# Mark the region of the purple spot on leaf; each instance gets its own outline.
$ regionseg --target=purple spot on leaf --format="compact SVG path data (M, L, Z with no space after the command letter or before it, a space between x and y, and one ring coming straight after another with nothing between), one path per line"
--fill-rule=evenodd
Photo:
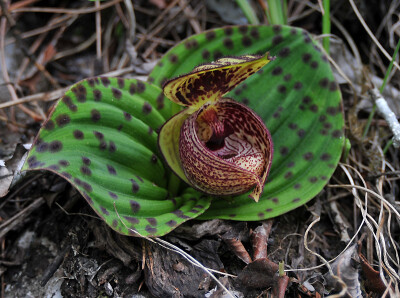
M148 115L152 110L152 106L147 102L145 102L142 108L142 112L146 115Z
M91 176L91 174L92 174L90 169L86 166L82 166L80 169L80 170L83 175Z
M290 74L286 74L284 77L284 81L290 81L292 77L292 75Z
M304 154L303 157L304 159L308 161L312 160L314 156L312 152L308 152Z
M59 166L60 165L64 167L70 166L69 165L70 163L66 160L59 160L58 164L59 162Z
M100 140L99 149L102 151L106 150L107 146L107 143L106 142L102 140L101 142Z
M112 175L116 175L117 173L115 168L111 165L108 165L107 163L107 168L108 172Z
M132 119L132 115L124 111L123 114L124 114L124 118L128 121L131 121Z
M306 133L304 129L299 129L297 133L297 135L301 138L303 138L304 137Z
M284 178L286 179L290 179L293 175L294 174L290 171L286 173L285 172Z
M239 32L242 34L246 34L248 30L248 26L246 25L243 25L239 26Z
M342 132L339 130L334 130L332 133L332 137L336 138L340 138L342 136Z
M112 93L115 98L119 100L120 98L121 100L122 94L121 90L114 88L110 89L112 90Z
M186 219L192 218L188 216L183 213L182 210L178 210L180 209L176 210L172 212L170 212L179 218Z
M174 220L168 220L170 221L166 222L166 226L167 225L171 227L175 227L177 224L178 223Z
M324 78L320 80L319 85L323 88L327 88L329 83L329 82L328 78Z
M248 47L252 45L252 41L251 41L250 37L246 36L243 36L242 41L243 46Z
M169 61L172 63L176 63L178 60L178 56L174 54L173 54L169 56Z
M144 92L146 88L145 84L141 81L137 81L137 91L138 93L142 93Z
M101 116L99 111L95 109L92 109L91 112L91 118L93 122L98 122L100 120Z
M331 155L328 153L323 153L320 158L322 161L327 161L331 159Z
M154 164L156 164L158 160L157 156L153 154L151 157L151 162Z
M210 52L207 50L203 50L202 55L203 59L204 59L208 60L210 57Z
M103 133L102 133L98 131L93 131L94 136L99 140L102 140L104 137Z
M284 146L280 148L279 151L281 154L282 155L286 155L290 152L289 151L288 147L284 147Z
M223 42L224 46L229 49L233 49L234 45L232 39L230 38L225 38Z
M136 85L133 83L131 83L129 88L129 92L132 96L135 92L136 94Z
M278 75L282 74L283 70L282 69L280 66L278 66L274 68L271 73L273 75Z
M250 32L250 35L255 39L259 39L259 32L257 28L252 28Z
M91 185L90 184L86 182L82 182L82 186L86 191L91 192L93 190Z
M132 191L133 193L137 193L138 192L140 187L139 186L137 182L133 179L130 179L130 180L132 184Z
M278 88L279 93L283 93L282 94L286 93L287 88L285 88L287 87L283 85L279 85Z
M290 49L288 47L284 47L278 54L279 57L283 58L287 57L290 53Z
M110 153L114 153L116 150L116 146L114 142L113 141L109 141L109 151Z
M282 35L277 35L275 36L274 36L272 40L272 44L275 46L282 42L283 40L283 39Z
M42 153L48 151L49 147L49 143L47 143L42 141L39 143L37 143L36 147L36 151L39 153Z
M48 169L55 171L57 171L61 168L57 165L53 164L53 165L48 166Z
M78 130L74 130L73 134L75 139L76 139L80 140L84 138L84 133L82 131Z
M63 146L61 142L62 141L55 140L50 143L49 148L50 152L52 152L52 153L61 151Z
M87 165L88 167L91 163L91 160L87 157L82 157L82 160L83 164Z
M109 83L110 85L110 80L108 78L104 77L100 77L100 79L102 83L105 87L108 87Z
M125 84L125 80L122 78L117 78L117 82L120 89L123 89Z
M109 214L109 212L105 207L101 206L100 205L100 209L102 213L108 216Z
M110 191L108 193L111 198L114 199L118 199L118 195Z
M62 176L67 179L71 179L72 176L70 176L72 175L66 172L62 172L61 175Z
M129 223L134 224L138 224L139 222L139 220L138 219L134 217L124 216L124 217ZM133 211L136 213L139 209L137 211Z
M148 225L145 227L145 229L149 234L153 234L157 232L157 229Z
M140 209L140 204L137 202L133 200L130 200L131 210L132 208L133 213L137 213Z
M148 218L146 218L146 219L150 225L155 226L157 225L157 219L152 217Z
M59 127L63 127L68 124L70 123L70 119L69 115L65 114L62 114L56 117L56 123L57 123Z
M76 112L77 110L77 106L74 104L69 96L65 96L62 98L62 102L64 102L64 103L72 112Z

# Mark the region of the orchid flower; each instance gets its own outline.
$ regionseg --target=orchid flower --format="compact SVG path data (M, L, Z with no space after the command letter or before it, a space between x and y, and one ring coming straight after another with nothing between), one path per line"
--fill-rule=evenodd
M267 53L263 56L250 55L222 58L211 63L198 66L192 72L167 81L163 87L164 94L173 102L186 108L166 122L161 129L158 140L160 149L167 163L176 175L196 189L211 195L222 196L241 194L252 190L248 196L258 202L271 166L273 151L271 135L261 119L249 107L223 96L273 59Z

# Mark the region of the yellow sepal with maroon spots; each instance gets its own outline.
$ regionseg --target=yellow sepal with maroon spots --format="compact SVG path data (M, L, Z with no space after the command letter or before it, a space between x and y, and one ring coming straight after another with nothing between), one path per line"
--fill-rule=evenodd
M201 65L195 68L192 72L167 81L163 87L165 96L177 104L190 107L189 112L193 112L205 104L215 102L247 78L256 72L273 59L267 52L264 56L254 55L247 55L236 57L228 57L222 58L210 63Z

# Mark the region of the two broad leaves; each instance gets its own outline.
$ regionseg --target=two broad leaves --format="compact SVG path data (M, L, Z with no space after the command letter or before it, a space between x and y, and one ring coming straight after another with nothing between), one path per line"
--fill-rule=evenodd
M343 143L343 117L341 111L341 98L327 60L309 34L300 29L288 27L241 26L216 29L190 37L170 50L159 62L150 75L148 80L151 84L134 80L115 78L92 78L74 85L59 102L40 132L24 166L25 170L50 170L62 176L78 189L93 208L113 229L124 234L140 234L146 236L158 236L166 234L180 224L192 218L206 219L221 218L240 220L257 220L276 216L300 206L315 196L323 187L332 174L339 160ZM250 54L263 54L268 51L277 58L230 92L228 96L249 106L263 119L272 136L275 151L271 169L261 200L257 204L245 195L229 198L210 198L184 185L178 196L168 191L171 172L163 163L157 147L157 131L177 110L173 103L164 97L160 86L167 80L190 71L199 64L215 60L224 56L236 56Z
M183 222L195 217L206 210L210 204L209 198L189 188L177 196L171 196L167 189L168 174L158 152L156 131L166 120L164 115L171 104L161 96L161 89L153 85L135 80L111 78L92 78L76 84L63 96L42 128L23 168L32 170L43 169L55 172L74 185L100 217L115 230L124 234L139 235L154 235L165 234Z

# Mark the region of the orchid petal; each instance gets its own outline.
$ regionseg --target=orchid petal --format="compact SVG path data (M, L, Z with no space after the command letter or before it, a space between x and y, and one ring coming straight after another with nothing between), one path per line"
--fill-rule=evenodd
M183 169L188 180L194 187L206 193L214 195L237 195L248 191L253 188L250 197L258 201L271 165L272 157L272 141L269 133L262 121L254 112L244 105L228 99L223 99L214 104L205 105L199 110L184 121L180 137L180 156Z
M177 104L189 107L192 112L199 109L203 104L208 103L215 102L251 75L256 72L273 59L267 53L263 56L253 55L248 55L237 57L230 57L222 58L210 63L198 66L190 73L178 77L168 81L164 85L164 94L170 99Z

